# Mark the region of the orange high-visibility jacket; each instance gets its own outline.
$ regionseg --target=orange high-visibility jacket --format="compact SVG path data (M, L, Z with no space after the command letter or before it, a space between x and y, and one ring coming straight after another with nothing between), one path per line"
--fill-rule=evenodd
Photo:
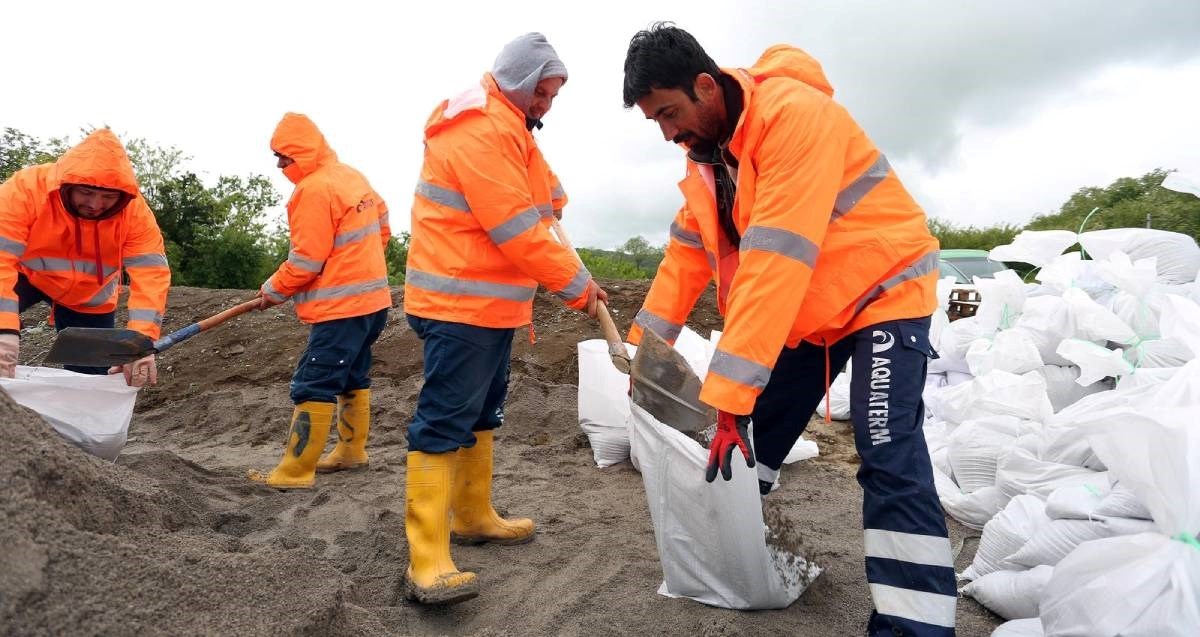
M727 147L739 162L733 219L742 241L735 250L719 229L712 167L689 160L685 178L679 184L686 201L673 222L664 260L630 332L630 342L638 343L645 328L673 341L710 279L717 283L719 307L726 324L701 393L702 401L733 414L750 414L784 345L795 348L802 340L828 345L859 329L882 321L928 316L936 307L938 241L928 231L925 215L900 182L885 158L842 106L832 100L833 91L816 60L797 48L780 45L767 49L753 68L726 70L744 90L744 108Z
M554 211L566 204L566 197L526 127L524 115L504 97L488 73L478 86L438 105L425 127L425 157L413 204L411 238L406 269L405 312L421 317L495 328L512 328L531 323L532 301L539 283L575 309L583 308L591 275L569 250L553 240L549 228Z
M369 314L391 306L385 252L390 235L387 206L360 172L340 162L315 124L303 114L286 113L271 138L271 150L293 160L298 177L294 191L287 204L290 239L289 257L262 286L263 294L278 302L292 298L299 319L307 324Z
M96 130L54 162L21 169L0 187L0 329L19 330L18 303L14 290L19 272L57 304L82 313L107 313L116 309L121 269L129 275L128 328L158 339L170 282L170 274L162 235L154 216L139 192L134 170L121 143L109 129ZM61 185L79 184L121 191L132 198L120 212L106 219L90 220L69 213L60 196Z

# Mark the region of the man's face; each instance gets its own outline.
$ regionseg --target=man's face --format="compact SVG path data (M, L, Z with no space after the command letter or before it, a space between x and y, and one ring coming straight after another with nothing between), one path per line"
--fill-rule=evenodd
M533 98L530 104L528 116L533 119L538 120L543 119L550 109L554 99L565 82L564 78L558 77L552 77L540 80L534 90Z
M678 144L702 154L712 152L723 139L725 129L723 104L719 104L720 94L715 89L715 82L705 73L696 80L695 90L697 98L693 101L683 89L652 89L649 94L636 102L647 118L658 122L665 140Z
M278 153L274 153L277 158L277 168L283 169L290 165L294 163L294 160L288 157L282 155Z
M109 211L121 201L122 195L119 191L82 185L74 185L69 190L69 197L73 208L81 217L92 219L99 218Z

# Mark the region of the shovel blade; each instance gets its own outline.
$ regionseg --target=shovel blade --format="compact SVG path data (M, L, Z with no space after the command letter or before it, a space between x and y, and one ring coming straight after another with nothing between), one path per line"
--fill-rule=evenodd
M659 336L647 329L632 363L631 372L633 401L663 423L682 432L691 434L701 432L716 421L715 410L700 401L699 396L702 383L682 355Z
M154 341L145 335L129 329L75 327L67 327L59 332L53 345L43 361L50 363L97 367L122 365L142 358L155 352Z

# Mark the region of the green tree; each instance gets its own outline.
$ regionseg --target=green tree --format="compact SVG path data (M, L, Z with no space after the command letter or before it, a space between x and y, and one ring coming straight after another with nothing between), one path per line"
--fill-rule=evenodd
M6 126L0 136L0 182L5 181L21 168L55 161L69 146L64 138L52 138L45 143L19 130Z
M389 284L394 285L401 285L405 282L406 262L412 235L407 231L402 231L399 236L393 235L390 239L386 249L385 256L388 272Z
M927 221L930 232L939 240L941 249L976 249L989 250L995 246L1010 243L1020 230L1018 226L1003 224L985 227L967 226L960 226L948 221L936 218L932 218Z
M1084 231L1124 227L1149 227L1187 234L1200 240L1200 198L1188 194L1171 191L1161 187L1161 183L1171 171L1157 169L1138 177L1126 177L1117 179L1106 187L1084 187L1075 192L1057 212L1035 217L1025 228L1032 230L1063 229L1077 231L1087 222Z

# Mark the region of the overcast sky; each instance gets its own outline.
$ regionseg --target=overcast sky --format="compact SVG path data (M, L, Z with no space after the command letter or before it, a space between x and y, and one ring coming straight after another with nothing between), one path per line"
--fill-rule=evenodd
M577 246L614 247L635 234L660 244L682 199L676 186L685 171L680 149L662 140L657 126L621 104L622 63L631 34L657 20L671 20L693 33L721 66L749 66L769 45L784 42L802 47L821 60L840 100L888 156L901 178L930 215L963 224L1024 223L1036 214L1054 211L1076 189L1163 167L1200 175L1200 2L1185 0L1122 2L1015 1L1001 2L691 2L515 3L483 2L416 3L216 1L202 2L19 2L0 7L5 68L0 76L0 123L42 138L76 133L80 127L109 125L120 135L180 148L193 157L191 167L204 175L265 173L286 197L292 187L276 169L267 141L284 111L304 112L314 119L342 160L360 169L391 205L393 228L405 229L422 155L421 128L436 103L476 82L506 41L526 31L542 31L559 52L571 75L536 137L571 198L563 221Z

